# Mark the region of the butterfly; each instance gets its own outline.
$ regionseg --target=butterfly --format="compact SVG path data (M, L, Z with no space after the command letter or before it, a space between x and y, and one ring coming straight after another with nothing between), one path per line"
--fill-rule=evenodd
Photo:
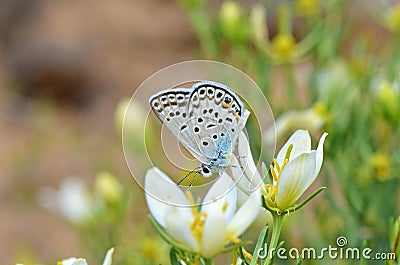
M215 173L221 175L225 168L229 166L230 158L233 154L239 134L244 128L250 113L244 106L239 97L228 87L222 84L210 81L203 81L195 83L191 88L173 88L161 91L150 97L149 101L151 108L166 128L174 134L182 145L202 164L199 167L193 170L180 181L178 185L191 173L196 172L190 185L191 186L196 175L199 174L207 178L211 176Z

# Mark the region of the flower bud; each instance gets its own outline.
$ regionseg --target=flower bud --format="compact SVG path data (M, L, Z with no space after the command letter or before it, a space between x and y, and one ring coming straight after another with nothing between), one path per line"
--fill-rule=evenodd
M371 158L371 164L374 170L374 175L378 181L385 181L391 178L392 176L391 163L390 158L387 153L377 152Z
M279 61L289 61L293 58L295 51L295 41L294 37L290 34L277 34L272 40L272 46L274 54L275 59Z
M266 9L263 5L259 4L255 4L257 5L254 5L251 11L249 20L251 33L251 36L253 40L256 45L261 46L265 45L267 41L268 30L267 29L267 13Z
M111 174L108 172L100 172L96 177L95 186L95 190L104 201L111 203L115 203L119 201L122 197L122 187L118 180Z
M229 0L223 2L221 6L220 11L219 17L220 21L222 34L229 40L236 42L240 42L246 39L247 32L246 21L242 10L238 3L234 1Z
M398 94L398 93L390 83L386 82L382 82L378 90L378 94L377 96L379 105L385 116L392 120L397 120L398 118L399 113L400 109L399 110L400 98Z
M305 17L311 16L319 13L321 9L320 2L317 0L296 0L295 3L295 7L297 12L300 16Z

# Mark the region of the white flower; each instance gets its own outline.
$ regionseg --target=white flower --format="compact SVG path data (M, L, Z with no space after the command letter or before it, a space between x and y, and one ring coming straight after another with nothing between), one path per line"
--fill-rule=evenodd
M57 263L57 265L88 265L86 260L82 258L67 258L69 259L65 259ZM112 257L114 250L114 248L112 248L107 251L107 252L103 262L103 265L111 265L112 263Z
M245 134L241 132L238 138L238 156L231 156L231 163L230 172L223 174L228 174L235 182L242 192L248 195L252 193L260 188L263 181L261 176L258 171L252 155L248 140Z
M286 112L279 116L275 122L275 126L270 127L265 131L263 135L263 139L266 144L270 144L274 142L275 136L279 138L286 133L291 130L295 128L301 128L309 130L313 130L320 129L325 122L324 114L320 112L321 104L305 110L294 111L296 110Z
M155 219L171 238L184 245L190 250L199 254L204 257L209 258L214 256L220 252L227 243L232 242L237 242L240 235L245 231L258 215L261 195L259 191L254 192L241 207L240 209L236 210L237 196L237 191L231 178L224 174L216 181L207 193L203 200L203 204L200 210L195 207L194 201L189 192L185 193L174 183L170 179L167 175L157 168L152 168L146 173L144 186L146 193L145 195L148 206L151 213Z
M57 213L63 216L67 219L72 222L81 222L87 219L90 215L90 197L87 189L84 183L79 178L73 177L67 177L62 183L58 191L54 189L49 187L42 188L39 192L38 197L38 201L41 206L48 209L53 212Z
M273 184L266 185L267 192L265 195L269 206L283 210L293 207L300 197L315 180L321 168L323 160L323 146L327 133L324 133L320 139L316 150L311 150L311 139L309 133L304 130L297 130L288 140L279 152L277 157L274 161L274 165L271 168L271 173L273 177Z

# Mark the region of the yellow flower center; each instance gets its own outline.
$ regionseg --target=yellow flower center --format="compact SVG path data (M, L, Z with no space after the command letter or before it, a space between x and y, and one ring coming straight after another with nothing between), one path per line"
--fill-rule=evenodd
M295 3L296 8L299 14L299 15L304 16L304 17L313 15L319 13L320 9L320 4L318 0L296 0Z
M287 61L291 59L292 59L293 56L295 51L295 41L294 37L290 34L278 34L273 38L272 43L272 47L275 54L276 59L283 61Z
M208 215L204 212L196 212L194 215L194 220L190 227L191 230L193 235L197 241L197 242L201 242L203 231L204 226L207 216Z
M253 258L252 254L251 254L243 247L242 246L242 251L244 255L247 259L251 261Z
M371 163L373 167L376 178L380 181L385 181L391 178L391 164L390 157L385 153L379 152L375 154L374 154L371 159Z
M207 214L205 212L199 211L198 210L195 203L194 199L192 195L189 191L185 191L185 193L191 206L192 213L194 217L194 221L191 223L190 228L193 235L197 242L201 242L204 225L207 218Z
M293 144L290 144L288 148L286 153L285 158L281 165L280 166L278 162L275 158L273 164L274 165L270 165L270 170L273 180L273 184L268 184L264 185L265 189L263 192L263 196L264 195L266 200L274 206L276 206L275 203L275 199L278 189L279 182L281 174L283 170L289 162L290 154L293 148Z

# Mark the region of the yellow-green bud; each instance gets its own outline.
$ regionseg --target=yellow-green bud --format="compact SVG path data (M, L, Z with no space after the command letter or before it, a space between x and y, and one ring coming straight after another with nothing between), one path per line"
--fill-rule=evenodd
M390 83L386 82L384 82L379 86L378 93L378 100L383 111L385 115L386 115L391 119L398 119L399 111L400 98L398 94Z
M119 201L122 197L122 187L118 180L110 173L108 172L101 172L96 176L95 185L95 190L98 195L105 201L109 203L115 203Z
M381 181L385 181L392 178L392 173L390 157L386 153L380 152L376 152L371 158L371 164L374 170L374 175L377 180Z
M249 21L250 23L251 36L255 44L259 46L262 46L266 45L268 33L267 24L267 13L266 9L263 5L259 4L255 4L251 10Z
M240 42L245 40L247 36L247 27L245 18L242 10L238 3L234 1L229 0L223 2L221 6L219 16L221 27L222 34L228 39L236 42Z
M274 57L279 61L289 61L293 58L295 51L295 41L294 37L290 34L277 34L272 40L272 46L274 53Z
M321 9L321 8L319 0L296 0L295 3L295 7L298 14L303 17L311 16L319 13Z

